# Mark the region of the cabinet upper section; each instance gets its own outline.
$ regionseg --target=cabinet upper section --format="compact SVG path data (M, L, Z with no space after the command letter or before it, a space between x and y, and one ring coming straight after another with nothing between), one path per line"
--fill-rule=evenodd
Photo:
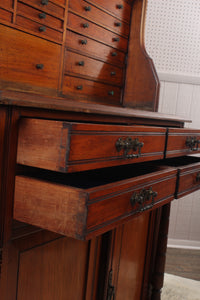
M152 61L145 52L144 43L144 23L146 0L141 1L115 0L106 1L102 0L29 0L0 0L0 63L2 67L0 74L0 89L30 92L63 98L63 101L73 100L80 102L95 103L116 106L126 106L148 110L156 111L159 86L159 82Z

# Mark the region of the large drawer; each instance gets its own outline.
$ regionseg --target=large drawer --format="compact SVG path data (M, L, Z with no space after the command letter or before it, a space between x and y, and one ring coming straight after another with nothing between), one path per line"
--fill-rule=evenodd
M166 158L173 157L182 156L190 154L200 153L200 145L199 147L200 141L200 130L181 128L169 128L168 131L168 138L166 152Z
M16 176L15 188L14 211L14 218L19 221L25 222L64 235L80 239L88 239L114 228L117 224L122 223L130 219L134 215L148 211L163 205L173 200L176 183L176 177L177 171L173 168L164 168L157 166L152 166L142 165L136 166L131 165L78 173L74 174L61 174L53 172L42 171L34 173Z
M165 139L166 135L165 128L142 126L129 126L111 125L91 124L71 123L62 121L22 118L20 122L19 131L17 162L24 165L62 172L72 172L119 165L161 159L164 157Z

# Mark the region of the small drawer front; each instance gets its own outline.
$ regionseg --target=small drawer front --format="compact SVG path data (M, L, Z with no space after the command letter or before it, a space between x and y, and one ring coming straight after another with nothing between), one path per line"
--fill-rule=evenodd
M108 14L94 6L82 0L70 0L69 3L69 8L73 11L79 14L83 17L87 18L87 19L105 27L105 28L117 33L120 35L128 37L129 35L129 25L126 23Z
M80 239L90 239L101 233L109 230L116 226L119 222L122 223L126 221L136 214L159 207L173 200L176 180L176 170L171 169L154 172L145 175L94 187L85 188L81 187L79 188L58 183L51 182L39 179L22 176L17 176L15 184L14 213L14 219L24 222L68 236ZM80 176L77 180L81 181Z
M50 38L52 40L57 41L61 43L63 39L63 35L62 32L60 32L44 25L42 23L38 23L31 20L18 15L16 19L16 24L24 28L33 32L39 36L39 37L48 38L46 39Z
M164 155L165 139L165 129L157 127L137 126L126 126L71 123L59 121L28 119L21 119L19 134L17 162L20 164L63 172L73 172L90 169L120 165L159 159L162 159Z
M119 18L128 22L130 21L131 13L131 6L126 2L122 0L114 0L110 1L104 0L95 0L89 1L91 0L85 0L89 3L94 3L101 8L105 9L112 14L116 15Z
M128 41L127 39L116 34L103 28L103 27L99 26L88 20L69 12L68 17L68 21L67 19L69 29L78 33L96 40L115 48L119 49L125 52L127 51L127 45Z
M10 22L12 22L12 13L6 10L0 8L0 19L3 20Z
M186 129L181 129L172 128L168 129L168 138L166 152L166 158L173 157L182 156L190 154L200 153L200 130Z
M32 19L32 20L40 23L41 25L39 26L43 25L59 30L63 30L63 21L48 14L42 11L29 6L19 2L17 7L17 11L18 15L24 16L24 17Z
M121 89L118 87L105 84L89 80L82 79L77 77L67 76L65 74L64 78L62 91L63 89L63 94L65 94L73 98L78 96L79 94L79 100L87 100L94 103L105 104L120 104L121 94Z
M67 48L72 49L87 55L104 61L118 66L123 66L125 62L125 55L124 53L117 50L94 40L82 35L76 34L70 31L67 31L67 35L66 46ZM113 77L117 74L113 73Z
M0 60L1 70L1 80L19 84L24 88L24 84L29 84L33 86L40 86L49 88L56 89L58 85L59 68L60 56L60 46L46 41L19 31L4 26L0 26L0 39L2 43ZM10 41L12 40L14 46L10 48Z
M7 9L12 9L13 8L13 4L14 0L1 0L0 5L0 7Z
M83 76L86 78L90 79L107 83L115 84L121 86L123 82L123 70L115 66L105 63L101 61L90 58L74 53L70 51L66 51L65 58L65 74L75 74ZM115 75L112 74L115 73Z
M22 0L19 2L22 2L39 9L54 16L56 16L59 18L64 18L65 10L63 6L63 2L62 0L53 1L45 0ZM62 6L60 6L61 4Z

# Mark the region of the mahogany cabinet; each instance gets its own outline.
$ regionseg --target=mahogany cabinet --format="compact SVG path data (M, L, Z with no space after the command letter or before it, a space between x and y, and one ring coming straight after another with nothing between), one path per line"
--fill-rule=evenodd
M160 300L163 280L170 207L170 202L200 188L200 159L192 154L200 153L200 130L183 129L185 119L157 113L159 84L152 60L147 55L144 45L144 23L147 0L0 0L0 209L0 298L6 300Z

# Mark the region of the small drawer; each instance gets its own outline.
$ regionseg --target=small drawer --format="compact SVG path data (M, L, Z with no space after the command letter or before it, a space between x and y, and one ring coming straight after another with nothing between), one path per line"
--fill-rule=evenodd
M127 51L127 48L128 40L125 38L115 34L114 33L107 30L102 27L97 25L92 22L88 21L88 20L69 12L68 17L68 28L71 30L88 37L101 42L110 46L114 48L116 48L125 52Z
M4 20L10 22L12 22L12 15L14 15L10 12L6 10L0 8L0 20Z
M24 28L33 32L39 36L44 38L59 42L61 43L63 39L63 33L46 26L41 23L38 23L24 17L17 15L16 22L16 24Z
M2 42L0 59L1 71L0 79L11 83L11 89L14 83L20 89L25 89L25 85L32 89L36 86L45 87L52 89L57 89L58 85L60 54L61 51L60 46L17 30L4 26L0 25L0 39ZM10 47L10 41L12 41L13 47Z
M17 162L24 165L62 172L73 172L109 166L114 166L153 160L162 159L164 155L165 140L166 132L165 128L142 126L127 126L111 125L91 124L71 123L63 121L29 119L23 118L20 123L18 146Z
M168 131L168 138L166 152L166 158L173 157L181 156L191 154L200 153L200 130L189 129L179 128L169 128Z
M83 172L76 174L63 175L53 172L53 174L47 173L41 170L39 174L28 172L28 174L16 176L15 186L14 207L14 219L46 229L64 235L79 239L90 239L117 226L120 223L124 223L135 215L157 208L173 200L176 183L176 169L170 168L164 168L141 166L134 169L131 165L126 167L114 168L90 172Z
M65 74L76 74L80 76L80 75L85 77L88 79L90 79L107 83L115 84L121 86L123 82L123 69L111 65L98 60L93 59L70 51L66 51L65 56L65 66L64 70Z
M18 15L24 16L24 17L32 19L34 21L38 22L42 25L48 26L58 30L63 30L63 21L50 15L45 13L40 10L35 9L29 6L19 2L17 7L17 11Z
M116 15L119 19L124 20L128 22L130 22L131 12L131 7L126 1L120 0L114 0L110 1L106 0L86 0L89 4L92 3L96 4L99 7L105 9L112 14Z
M121 89L115 86L112 86L93 81L65 75L64 77L63 84L63 94L77 100L77 95L80 102L81 101L85 101L85 100L89 101L93 103L118 105L120 104L121 94Z
M121 65L121 67L123 67L125 62L125 55L124 53L117 50L106 45L93 40L85 36L77 34L71 31L67 31L67 34L66 47L77 51L92 57L103 60L103 61L114 64L118 66ZM113 73L113 78L115 75L115 73Z
M73 11L88 19L89 20L93 21L93 22L105 27L105 28L117 33L120 35L128 37L129 35L129 25L126 23L110 15L109 15L103 11L92 5L87 3L86 1L80 0L70 0L69 3L69 8Z
M64 7L59 6L64 4L62 0L53 1L45 0L21 0L19 1L28 4L26 5L32 6L52 15L56 16L63 19L65 14L65 10Z
M12 9L13 8L13 4L14 0L1 0L0 3L0 7L7 9Z

